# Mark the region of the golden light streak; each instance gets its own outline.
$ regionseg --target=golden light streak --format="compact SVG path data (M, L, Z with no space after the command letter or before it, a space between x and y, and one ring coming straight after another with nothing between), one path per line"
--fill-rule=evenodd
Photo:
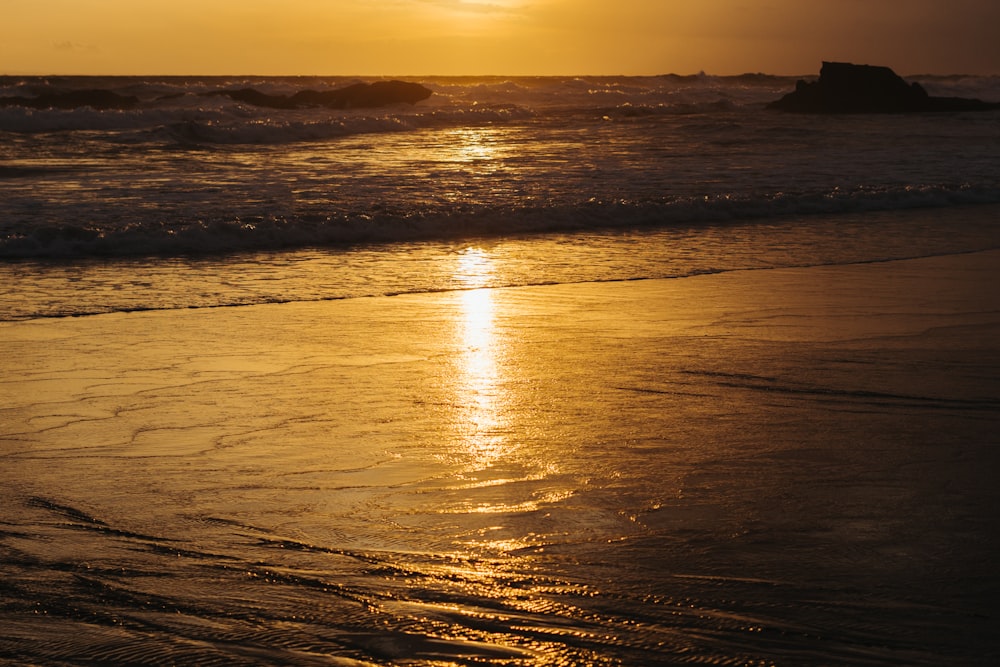
M498 359L500 345L495 329L495 304L492 289L480 287L490 282L494 269L492 260L483 250L471 248L460 254L455 276L457 281L472 288L459 293L461 315L458 334L462 350L459 360L455 387L457 404L461 406L459 429L468 452L482 465L500 456L506 445L502 380Z

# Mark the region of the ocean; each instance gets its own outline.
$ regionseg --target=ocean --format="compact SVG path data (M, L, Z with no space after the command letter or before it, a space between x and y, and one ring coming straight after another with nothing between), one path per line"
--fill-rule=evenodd
M794 88L795 78L760 75L694 77L426 78L432 97L415 105L341 111L326 109L282 110L252 106L210 93L247 87L272 94L340 88L355 80L302 78L0 78L0 97L101 88L141 100L132 110L0 108L0 304L0 320L105 312L344 298L478 286L682 276L711 271L895 258L989 247L996 241L992 215L970 205L1000 204L1000 130L994 113L818 117L765 112L764 105ZM1000 99L1000 77L936 77L918 79L930 94ZM451 257L471 244L488 245L501 261L499 272L488 277L453 276ZM900 223L896 212L966 206L972 223Z
M364 109L265 109L217 93L249 88L273 95L340 88L359 80L345 77L0 77L0 98L103 89L140 100L129 109L0 107L0 664L668 665L992 664L1000 655L995 638L996 548L997 359L989 328L955 318L993 318L989 295L954 292L955 311L902 285L949 258L990 258L1000 246L1000 112L823 116L785 114L764 107L795 87L796 77L698 75L641 77L420 77L433 94L419 103ZM929 94L1000 100L1000 76L915 76ZM829 329L804 329L830 297ZM935 338L959 326L968 339Z

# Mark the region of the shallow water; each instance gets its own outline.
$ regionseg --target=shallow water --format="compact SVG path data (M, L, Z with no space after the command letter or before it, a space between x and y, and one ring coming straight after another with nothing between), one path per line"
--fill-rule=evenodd
M671 278L739 270L872 262L986 250L1000 247L1000 209L995 204L838 215L792 216L766 221L735 221L705 224L552 234L513 235L500 238L473 237L446 242L416 242L171 258L114 258L0 263L0 321L124 312L332 300L474 288Z
M996 253L967 255L956 273L948 256L911 263L731 273L663 281L511 288L223 309L130 313L0 324L6 355L2 397L1 656L12 664L595 664L990 664L1000 653L994 637L998 417L997 297L969 288L995 275Z

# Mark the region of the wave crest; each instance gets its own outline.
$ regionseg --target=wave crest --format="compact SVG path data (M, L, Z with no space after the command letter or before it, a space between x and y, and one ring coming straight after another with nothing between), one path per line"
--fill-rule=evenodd
M509 235L685 225L766 219L978 204L1000 203L1000 188L927 186L923 187L836 189L827 192L777 193L754 197L731 194L646 201L589 199L575 204L540 204L451 207L427 206L406 211L376 210L352 214L312 212L293 217L211 216L196 220L146 220L113 225L19 225L0 237L0 257L8 259L207 254L247 251L468 238L485 238Z

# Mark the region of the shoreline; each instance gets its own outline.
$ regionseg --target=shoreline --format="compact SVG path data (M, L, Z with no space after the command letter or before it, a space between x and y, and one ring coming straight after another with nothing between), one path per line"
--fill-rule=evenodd
M767 266L712 270L684 275L661 277L634 277L584 280L562 283L545 282L502 286L461 286L450 288L386 294L367 294L356 296L337 296L272 302L182 306L159 308L137 308L126 310L60 315L52 315L0 321L0 326L34 323L84 320L101 317L160 315L165 316L199 312L278 308L309 308L346 303L367 302L389 299L430 299L482 290L490 290L500 292L543 289L548 290L568 289L605 288L613 289L617 286L636 286L704 280L713 278L737 284L744 275L763 276L774 273L783 274L788 272L813 271L832 273L843 271L848 272L853 268L874 267L914 263L927 263L928 267L954 259L1000 257L1000 248L951 251L935 254L896 258L880 258L850 261L773 267ZM989 271L989 260L973 259L974 271L985 273Z
M8 574L0 621L18 629L3 654L34 663L101 656L121 645L139 659L183 641L205 661L260 651L262 661L287 662L295 645L360 660L512 659L527 650L545 664L590 656L639 664L696 656L718 662L763 660L852 665L861 650L871 664L968 664L1000 654L992 629L1000 586L996 433L1000 415L1000 250L892 262L708 274L689 278L504 288L206 310L160 311L0 324L5 373L0 388L0 502L5 508L0 563Z
M672 227L626 230L603 229L568 237L559 233L471 241L461 243L437 242L364 246L342 251L324 248L180 257L79 259L65 262L26 260L0 264L0 281L9 287L0 290L0 323L117 313L139 313L334 301L395 296L416 296L488 287L524 287L688 278L703 275L902 261L996 250L992 229L1000 204L982 206L813 216L775 221L776 227L751 221L733 221L688 230ZM561 264L549 261L553 253L565 252L564 238L578 239ZM918 240L897 241L915 232Z

